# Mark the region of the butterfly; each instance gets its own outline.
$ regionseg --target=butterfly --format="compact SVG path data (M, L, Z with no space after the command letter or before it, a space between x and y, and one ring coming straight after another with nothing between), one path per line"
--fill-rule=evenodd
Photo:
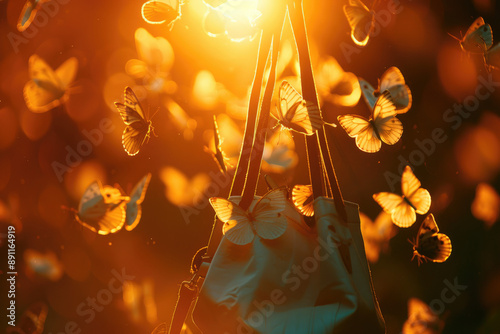
M233 166L229 163L229 159L225 153L222 149L222 139L221 139L216 117L214 114L213 118L214 132L214 140L215 152L214 152L206 146L204 148L205 152L209 153L211 155L218 166L220 171L224 174L227 172L227 168Z
M33 21L38 11L42 6L43 3L50 1L51 0L27 0L24 5L17 23L17 27L18 31L22 32L26 30L30 25Z
M483 18L479 16L472 24L468 29L464 37L460 39L450 34L449 35L455 39L458 40L463 51L471 53L484 53L492 46L493 42L492 30L490 25L485 23Z
M296 208L302 215L310 217L314 215L314 203L313 190L311 185L295 185L292 190L292 201Z
M126 220L126 214L125 203L131 199L122 195L119 189L109 186L102 187L99 181L95 181L88 186L83 195L79 204L78 209L75 213L76 220L83 226L99 234L104 235L117 232L122 228Z
M142 16L144 20L148 23L153 24L161 24L165 23L171 26L181 16L179 0L166 0L158 1L152 0L144 3L141 9Z
M389 145L393 145L397 143L401 137L403 132L403 125L395 116L397 112L392 100L390 93L386 91L378 97L369 119L356 115L350 114L338 116L338 121L350 137L355 138L356 146L361 150L369 153L378 152L381 148L383 142Z
M250 210L246 211L237 204L229 200L223 198L215 197L210 198L210 202L219 219L224 223L223 228L223 233L228 240L233 243L239 245L245 245L252 242L256 234L263 239L276 239L285 233L287 225L287 219L281 214L285 209L287 199L282 188L278 188L270 191L260 198Z
M366 214L360 213L360 227L363 238L366 256L371 263L376 263L378 260L381 252L386 252L389 248L389 241L397 232L390 215L383 211L382 211L373 222Z
M281 136L281 131L275 131L270 137L269 135L264 145L262 167L263 172L268 173L276 173L278 174L283 173L295 167L298 162L298 156L295 150L295 144L293 138L287 135Z
M199 173L190 179L185 174L173 167L168 166L161 169L160 173L160 177L166 187L165 191L166 197L172 204L181 207L194 207L204 199L204 194L211 183L210 177L204 173Z
M349 5L345 5L343 8L347 19L351 28L351 37L354 43L360 46L364 46L368 43L370 35L373 32L375 24L375 20L374 11L370 10L364 3L359 0L349 0Z
M29 60L29 74L31 79L26 84L23 91L26 104L29 109L34 112L41 113L46 112L64 103L69 99L68 90L76 75L78 67L78 60L74 57L68 59L54 71L44 60L37 55L32 55Z
M373 109L378 97L387 90L390 93L391 99L395 106L398 114L406 113L411 108L412 102L412 96L409 87L405 84L405 80L400 70L396 67L391 67L385 71L379 80L378 89L376 90L366 81L360 78L359 82L365 101L370 108Z
M421 187L421 183L415 176L412 171L410 166L406 166L402 175L401 186L403 196L387 192L381 192L373 195L374 200L382 207L384 211L391 215L393 223L399 227L406 228L411 226L416 220L416 213L423 215L427 213L431 204L431 197L428 191Z
M138 99L130 87L126 87L124 94L124 104L115 101L115 105L119 112L126 126L122 135L122 143L123 147L129 156L133 156L139 153L139 151L145 143L149 140L151 132L154 134L154 129L152 125L152 121L147 119Z
M479 183L476 188L476 192L475 197L472 203L471 209L472 213L475 218L483 221L487 227L491 227L498 219L500 214L500 196L494 188L490 185L486 183Z
M36 302L31 304L16 322L16 327L7 326L6 333L9 334L42 334L44 329L45 324L48 313L48 307L45 303L41 302Z
M356 75L350 72L345 72L338 63L336 59L332 57L329 57L322 61L317 72L316 81L319 97L335 105L343 106L347 106L347 107L356 105L361 95L360 85L356 76Z
M428 305L419 299L415 298L411 298L408 302L408 317L403 326L402 334L440 334L444 327L444 323L432 310Z
M32 249L27 249L24 253L24 260L26 264L26 273L28 277L40 277L48 279L52 281L58 281L62 277L63 273L63 267L61 263L54 252L50 251L45 253L41 253Z
M135 186L132 191L130 195L130 201L126 205L126 216L125 229L128 231L132 231L137 225L140 221L142 214L142 210L141 205L144 200L146 193L151 177L151 173L149 173L141 179Z
M494 46L484 53L484 61L485 65L490 72L493 69L500 69L500 43L499 43Z
M320 110L316 104L304 100L300 94L294 89L290 83L284 80L281 84L279 91L279 98L280 102L278 108L273 108L271 114L278 122L284 128L291 130L307 135L313 135L317 130L321 128L323 121L321 117Z
M439 263L446 261L451 254L452 248L451 241L449 237L442 233L439 233L439 230L435 220L433 214L429 214L425 219L419 229L417 234L417 238L412 242L413 248L413 254L412 261L415 256L417 256L419 265L423 260L427 261L428 260Z

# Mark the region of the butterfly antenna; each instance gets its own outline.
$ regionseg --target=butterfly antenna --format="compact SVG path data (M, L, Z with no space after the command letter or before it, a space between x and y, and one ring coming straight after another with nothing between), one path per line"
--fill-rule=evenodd
M447 34L456 40L460 42L463 41L461 39L455 36L450 33L447 33Z
M61 205L61 209L64 211L68 212L72 212L72 213L76 214L79 212L75 209L70 207L64 206L66 205Z
M160 109L159 107L158 107L155 112L151 117L150 120L152 120L156 114L157 114Z

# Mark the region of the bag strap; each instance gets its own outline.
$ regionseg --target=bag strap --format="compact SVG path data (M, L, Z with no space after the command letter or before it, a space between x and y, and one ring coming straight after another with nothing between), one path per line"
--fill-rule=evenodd
M314 198L327 195L329 192L324 190L326 186L332 195L339 216L347 223L347 214L342 194L338 182L332 160L324 125L323 125L314 136L306 136L306 142L311 182L313 188ZM299 57L301 80L302 91L304 99L311 102L319 106L310 56L302 0L291 0L290 9L290 17ZM324 181L317 180L322 178Z

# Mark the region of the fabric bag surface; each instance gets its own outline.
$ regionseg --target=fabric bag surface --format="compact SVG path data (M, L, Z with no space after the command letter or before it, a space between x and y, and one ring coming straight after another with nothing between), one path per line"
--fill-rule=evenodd
M193 313L194 322L205 333L288 333L318 333L385 333L385 327L373 289L359 225L359 213L357 204L345 202L348 216L348 224L342 223L337 216L333 199L320 197L315 200L316 228L311 229L305 223L302 217L288 201L284 214L287 218L288 224L286 232L276 240L266 240L256 236L251 244L235 245L223 237L208 270ZM339 251L339 245L347 246L349 257L347 266ZM230 199L236 203L240 198L235 196ZM252 207L260 197L255 196Z

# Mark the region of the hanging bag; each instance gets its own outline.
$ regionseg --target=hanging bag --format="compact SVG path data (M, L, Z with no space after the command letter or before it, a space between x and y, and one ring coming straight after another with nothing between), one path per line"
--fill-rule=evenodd
M286 201L283 209L271 224L282 226L282 220L286 220L286 227L278 238L270 238L256 229L252 241L242 245L226 235L220 238L223 222L216 221L205 259L206 274L201 270L199 276L203 282L192 315L197 326L204 333L303 333L385 333L385 326L373 288L370 271L366 258L360 228L358 204L343 201L337 182L324 129L320 129L317 134L306 138L306 142L310 175L314 196L314 225L309 226L290 201ZM259 173L266 128L274 87L277 52L280 34L275 25L272 36L271 70L262 102L250 153L242 148L240 163L248 161L241 196L234 193L228 200L253 214L267 197L254 196ZM309 56L301 0L287 3L299 52L304 100L318 104ZM242 176L238 167L235 179ZM263 34L261 45L266 38ZM326 197L333 194L334 199Z

